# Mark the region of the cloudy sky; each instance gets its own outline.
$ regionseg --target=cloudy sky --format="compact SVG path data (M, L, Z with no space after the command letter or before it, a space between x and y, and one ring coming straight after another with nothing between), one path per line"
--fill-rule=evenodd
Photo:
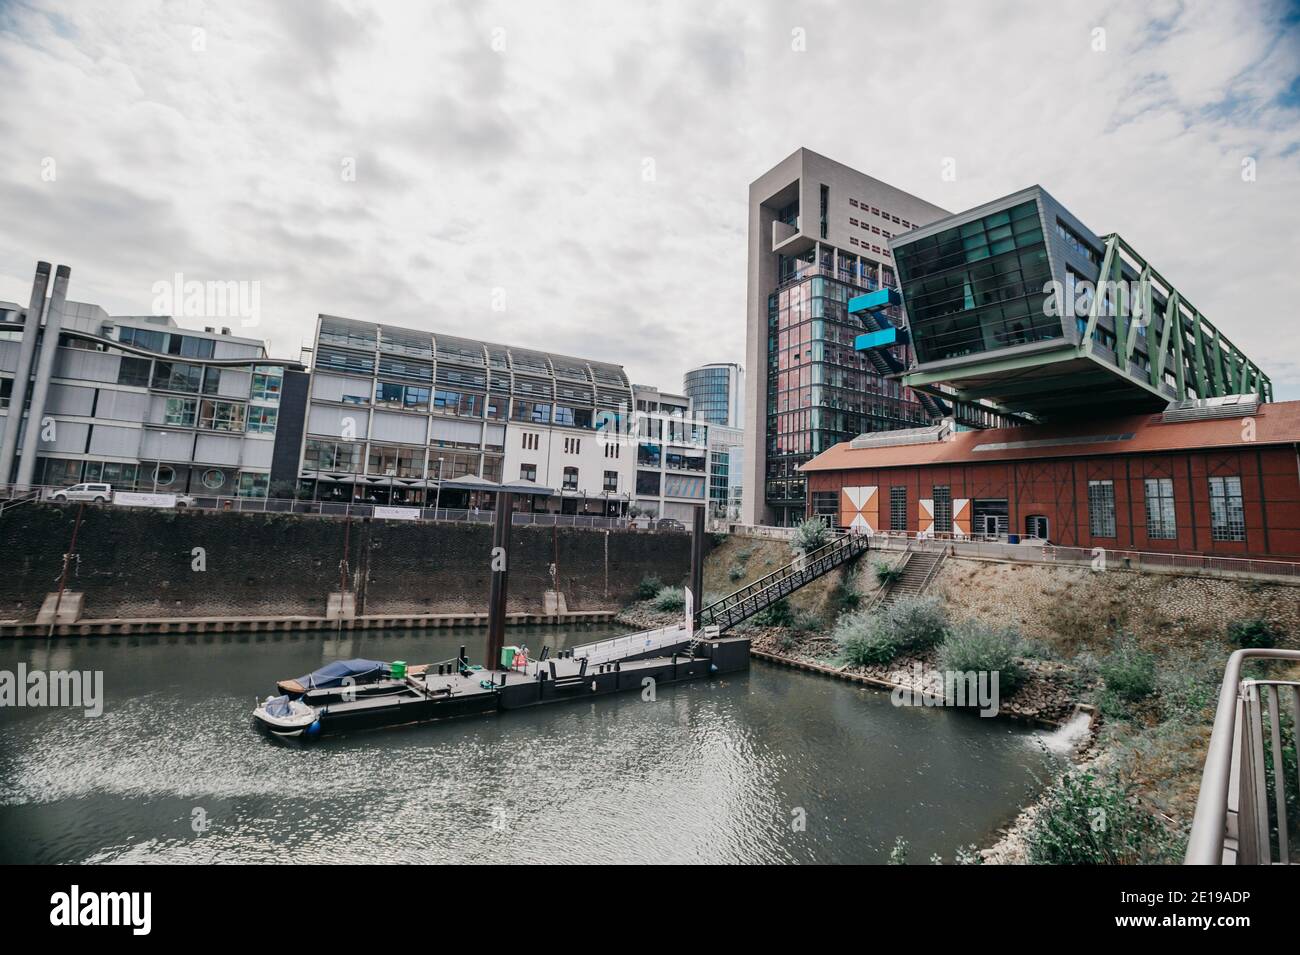
M674 389L691 363L742 359L747 183L803 145L955 211L1040 182L1096 232L1120 232L1273 377L1279 397L1300 398L1300 77L1300 10L1296 3L848 2L341 2L319 0L0 2L0 298L26 302L37 258L72 266L72 296L124 314L150 311L154 282L171 278L261 283L261 335L276 354L295 357L321 311L618 361L639 381ZM955 161L956 180L941 178L947 158Z

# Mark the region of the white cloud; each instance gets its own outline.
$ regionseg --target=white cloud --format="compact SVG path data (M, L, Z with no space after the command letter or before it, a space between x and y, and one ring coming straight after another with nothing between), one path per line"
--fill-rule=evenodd
M0 8L0 209L0 297L24 301L37 257L73 266L72 295L127 314L148 308L152 283L168 276L260 280L264 331L277 354L294 356L320 311L560 350L625 363L635 379L674 389L690 363L741 358L743 334L747 183L802 144L955 211L1040 182L1098 232L1119 231L1274 377L1280 396L1300 397L1300 344L1287 303L1300 299L1294 210L1300 207L1300 113L1292 86L1300 69L1296 28L1283 3L1240 4L1228 20L1221 4L825 3L501 4L116 2L112 4L44 3ZM1258 162L1258 181L1242 182L1239 165L1247 155ZM939 179L944 156L957 158L957 181ZM41 160L56 159L58 180L42 182ZM507 311L491 310L494 287L506 288ZM806 31L807 51L791 50L793 29ZM1106 52L1092 50L1094 28L1106 29ZM344 158L356 160L356 182L341 179ZM644 159L654 160L655 182L642 179Z

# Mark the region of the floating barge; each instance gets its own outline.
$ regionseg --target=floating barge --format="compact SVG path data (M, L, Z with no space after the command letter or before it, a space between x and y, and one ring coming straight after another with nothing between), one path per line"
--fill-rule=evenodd
M256 725L273 736L305 739L524 708L684 682L748 669L750 656L749 638L693 634L684 624L620 637L567 650L508 668L490 670L468 664L463 647L458 659L406 671L400 666L356 660L358 676L345 685L330 676L323 680L282 681L282 697L270 697L253 711Z

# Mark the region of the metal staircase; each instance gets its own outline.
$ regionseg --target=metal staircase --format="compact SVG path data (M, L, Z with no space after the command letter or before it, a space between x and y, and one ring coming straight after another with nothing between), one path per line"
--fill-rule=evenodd
M701 610L701 626L716 626L720 633L768 607L830 571L861 555L869 549L869 538L863 535L850 534L840 536L817 550L797 558L785 566Z
M909 549L903 557L900 577L891 584L886 584L878 591L871 607L876 610L884 609L903 598L922 596L936 575L945 555L945 551L941 549L933 551Z

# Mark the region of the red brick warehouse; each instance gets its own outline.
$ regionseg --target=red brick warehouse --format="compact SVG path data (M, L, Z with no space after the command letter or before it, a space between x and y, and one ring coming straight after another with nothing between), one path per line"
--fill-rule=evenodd
M835 446L804 465L809 494L808 512L858 530L924 532L957 536L1037 536L1057 545L1232 556L1300 559L1300 402L1263 403L1249 413L1204 420L1178 420L1179 415L1158 413L1010 429L950 432L943 428L867 435Z

